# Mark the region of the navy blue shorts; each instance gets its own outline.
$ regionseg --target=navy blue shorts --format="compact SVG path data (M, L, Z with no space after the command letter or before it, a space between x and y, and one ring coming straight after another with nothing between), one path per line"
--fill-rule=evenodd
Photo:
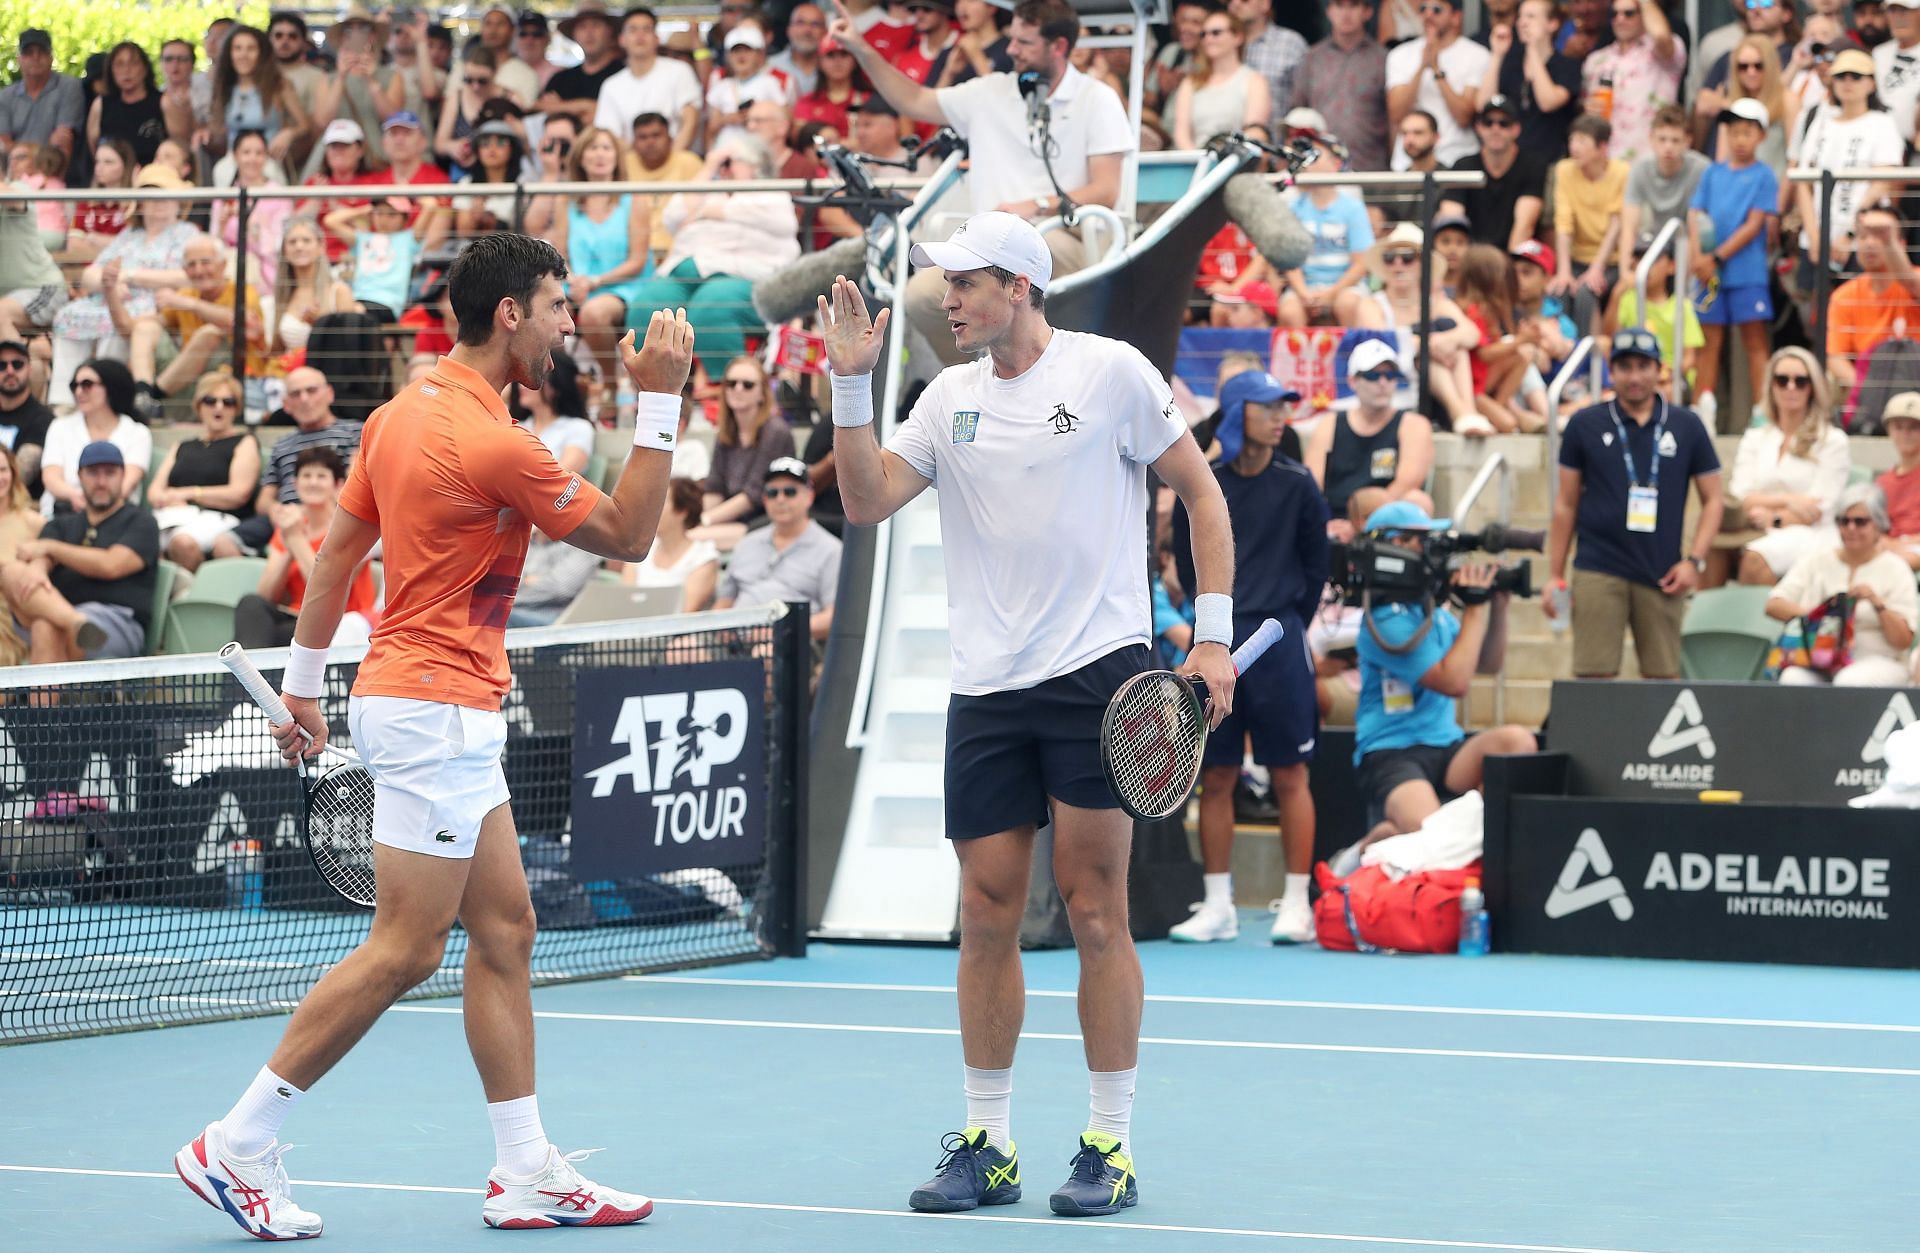
M1262 766L1288 766L1312 759L1320 725L1314 669L1303 628L1290 620L1286 636L1236 680L1233 712L1209 734L1202 763L1210 767L1238 766L1243 761L1246 739L1251 738L1254 761ZM1236 646L1260 624L1252 621L1236 625Z
M946 835L951 839L976 838L1028 825L1045 826L1050 820L1048 797L1083 809L1113 809L1120 804L1108 784L1101 759L1098 736L1110 697L1125 680L1152 667L1150 651L1143 645L1129 645L1031 688L950 698L946 736L945 799Z

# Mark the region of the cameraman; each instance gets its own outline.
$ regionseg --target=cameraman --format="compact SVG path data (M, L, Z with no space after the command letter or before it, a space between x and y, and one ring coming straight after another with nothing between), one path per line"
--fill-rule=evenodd
M1486 755L1534 752L1538 744L1531 730L1511 724L1467 737L1457 721L1454 701L1467 698L1488 631L1490 591L1497 567L1490 563L1474 563L1456 568L1450 581L1463 607L1459 615L1436 605L1428 631L1429 613L1418 604L1405 603L1372 608L1360 630L1358 648L1362 685L1357 709L1355 763L1371 829L1364 840L1332 859L1336 874L1359 868L1359 850L1378 838L1415 831L1449 799L1481 787ZM1448 529L1448 520L1434 520L1416 504L1402 500L1383 505L1366 520L1368 534L1424 555L1428 532Z

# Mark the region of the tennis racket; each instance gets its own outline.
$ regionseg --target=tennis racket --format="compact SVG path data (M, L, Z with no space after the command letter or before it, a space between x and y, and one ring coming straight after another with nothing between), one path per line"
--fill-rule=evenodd
M319 875L335 893L361 907L372 909L376 899L373 855L374 782L359 759L329 744L322 749L334 762L316 773L315 764L302 756L297 764L307 791L303 833L307 850ZM239 643L229 643L218 652L219 660L231 671L275 726L293 721L291 713Z
M1208 731L1208 699L1203 679L1155 669L1134 676L1121 685L1109 702L1103 721L1100 747L1107 780L1123 808L1133 819L1153 821L1169 816L1185 803L1199 777ZM1242 673L1284 636L1284 628L1277 620L1268 619L1231 655L1237 673Z

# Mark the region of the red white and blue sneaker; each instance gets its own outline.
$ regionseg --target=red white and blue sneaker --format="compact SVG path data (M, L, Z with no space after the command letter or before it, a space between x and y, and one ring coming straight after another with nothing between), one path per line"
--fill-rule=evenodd
M631 1224L646 1218L654 1207L650 1197L618 1191L584 1179L572 1165L600 1149L583 1150L564 1155L550 1146L548 1163L530 1178L520 1180L496 1170L489 1175L482 1221L497 1229L531 1229L564 1226L602 1226Z
M177 1153L173 1163L180 1178L202 1200L229 1215L248 1234L263 1240L311 1239L322 1235L321 1217L299 1207L290 1198L290 1184L281 1159L287 1147L275 1142L258 1158L241 1158L229 1151L217 1121Z

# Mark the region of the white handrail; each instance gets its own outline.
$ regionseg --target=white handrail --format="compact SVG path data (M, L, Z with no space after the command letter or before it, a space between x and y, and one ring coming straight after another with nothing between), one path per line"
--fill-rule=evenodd
M1560 437L1560 399L1567 384L1593 352L1595 341L1592 336L1586 336L1577 343L1574 350L1548 387L1547 462L1546 466L1550 518L1557 499L1557 472Z

